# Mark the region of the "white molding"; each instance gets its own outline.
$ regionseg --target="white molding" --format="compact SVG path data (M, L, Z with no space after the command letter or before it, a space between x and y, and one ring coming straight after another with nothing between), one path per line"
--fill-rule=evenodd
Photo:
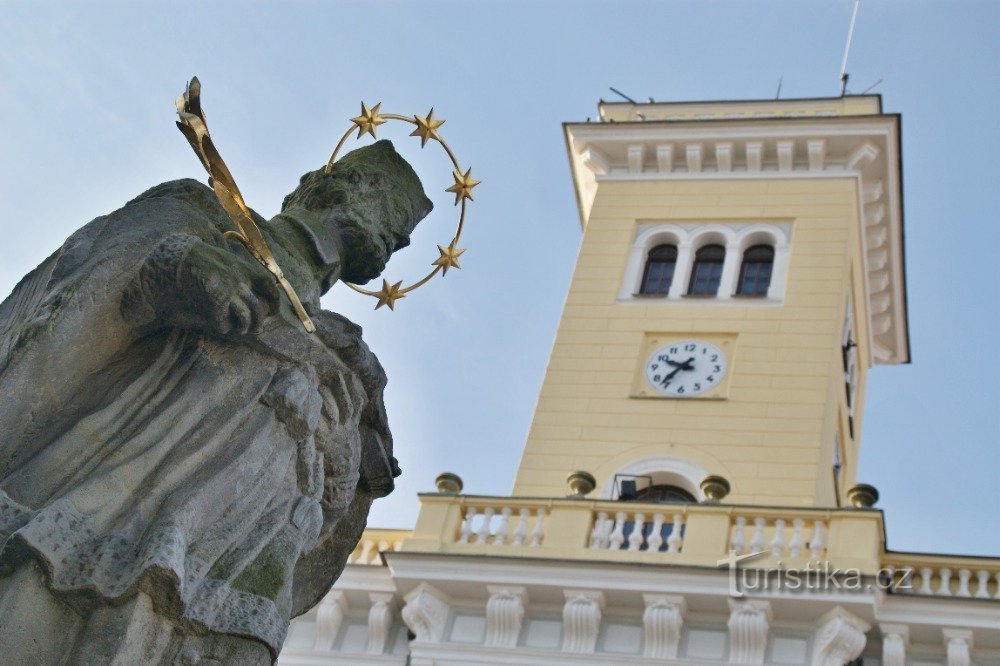
M402 609L402 617L407 626L416 636L415 641L437 642L441 640L450 611L449 597L434 587L422 581L415 589L405 596L406 605Z
M657 659L676 659L678 652L686 609L686 602L683 596L673 595L642 594L645 605L643 616L643 655Z
M871 628L870 624L840 607L836 606L822 616L815 636L812 662L813 666L842 666L856 659L864 649L866 642L866 632Z
M909 628L906 624L880 623L880 627L882 634L882 666L906 666L906 652L909 645Z
M592 590L568 589L563 591L566 599L563 609L563 638L562 651L574 653L591 654L595 652L605 602L603 592Z
M526 587L520 586L504 586L488 585L487 589L490 595L486 605L486 631L484 644L488 647L515 648L518 643L523 624L527 599Z
M942 628L942 635L945 645L946 650L947 666L971 666L971 651L973 644L973 631L966 629L956 629Z
M643 171L644 155L644 144L639 144L628 146L628 168L630 173L637 174L641 174Z
M393 622L393 608L395 601L394 595L385 593L370 593L369 598L371 605L368 616L367 627L368 634L366 651L370 654L383 654L387 646Z
M794 149L795 145L793 140L780 140L776 142L776 150L778 162L778 172L791 172L793 169L794 155Z
M316 635L313 647L318 650L330 650L339 633L344 617L348 610L346 596L342 591L331 590L323 598L317 608L316 615Z
M655 147L658 171L661 174L668 174L672 172L673 168L673 148L672 144L660 144Z
M634 239L630 247L623 279L618 291L617 302L621 304L650 306L663 305L692 305L691 300L685 299L695 254L700 247L715 242L727 248L724 269L716 298L703 300L699 304L732 305L743 307L776 306L783 302L789 261L792 223L783 221L766 222L754 220L742 222L673 222L665 223L643 222L637 227ZM744 251L752 245L761 243L771 244L775 252L771 280L766 298L731 299L737 290L739 273ZM639 295L648 254L656 246L664 243L675 244L678 251L673 279L667 296L651 296Z
M809 163L809 170L813 172L818 172L823 171L825 166L826 146L826 141L823 139L812 139L807 141L807 151Z
M734 142L719 142L715 144L715 154L717 167L717 171L721 173L727 173L732 171Z
M770 603L766 601L729 599L730 616L727 624L729 633L730 651L730 663L758 665L763 664L767 645L772 612Z
M702 146L699 142L685 145L685 154L688 173L701 173L703 165L702 156Z
M670 456L651 456L632 461L606 478L599 492L598 499L610 499L614 496L615 486L614 479L616 474L620 474L636 476L652 476L654 484L664 484L677 486L687 491L700 502L705 499L700 487L701 482L710 472L694 462Z

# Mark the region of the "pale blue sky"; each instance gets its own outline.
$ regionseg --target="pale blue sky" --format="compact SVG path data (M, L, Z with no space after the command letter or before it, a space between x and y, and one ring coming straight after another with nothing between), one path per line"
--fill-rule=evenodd
M302 172L321 165L362 99L401 114L425 113L432 104L458 157L483 182L471 207L462 269L421 289L389 312L338 286L323 303L361 323L390 376L387 403L403 473L396 494L375 504L373 526L411 527L416 514L415 492L433 489L433 476L445 469L462 475L471 494L509 493L581 237L560 124L595 116L595 104L613 85L638 99L677 100L772 98L783 75L782 97L833 96L839 92L837 77L852 4L850 0L763 2L272 2L18 2L0 1L0 297L78 227L164 179L205 176L174 124L173 100L193 73L201 78L212 133L251 206L269 218ZM963 1L931 2L863 0L850 61L851 91L860 92L880 79L885 111L902 113L906 242L913 365L875 368L871 374L859 477L881 489L890 548L1000 555L996 488L1000 462L1000 362L996 350L1000 188L997 64L1000 60L1000 3ZM437 206L408 249L389 265L394 281L421 274L454 225L447 162L400 131L385 132L419 171Z

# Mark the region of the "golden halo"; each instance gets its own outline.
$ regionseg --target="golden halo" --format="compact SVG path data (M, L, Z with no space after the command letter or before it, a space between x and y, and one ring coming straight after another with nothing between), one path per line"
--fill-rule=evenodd
M460 269L458 257L466 250L456 247L464 225L466 210L466 200L472 200L472 189L481 182L471 177L471 167L463 173L453 152L438 132L438 128L444 124L445 120L434 118L433 108L423 117L415 115L411 117L394 114L381 114L379 110L381 102L370 108L362 101L360 115L350 120L352 124L343 134L333 151L324 170L325 175L329 175L339 152L352 132L357 129L357 139L366 133L375 138L376 127L390 120L401 121L417 126L410 135L420 137L422 149L429 140L435 140L442 146L454 168L452 175L455 183L444 191L455 193L455 204L461 207L455 234L447 246L437 245L440 256L431 264L435 267L423 278L409 285L403 286L401 280L391 285L384 277L382 288L377 291L368 290L349 282L344 282L347 286L359 293L378 299L375 310L385 305L394 310L395 302L426 283L438 273L445 275L449 268Z

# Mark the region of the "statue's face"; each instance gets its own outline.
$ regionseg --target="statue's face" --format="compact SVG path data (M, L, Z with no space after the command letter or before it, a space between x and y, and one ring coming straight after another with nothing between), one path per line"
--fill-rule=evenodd
M364 283L380 275L394 252L408 246L410 242L410 234L415 226L418 218L410 220L407 215L366 215L354 207L344 210L334 211L334 223L338 225L343 244L343 250L341 279L352 282Z

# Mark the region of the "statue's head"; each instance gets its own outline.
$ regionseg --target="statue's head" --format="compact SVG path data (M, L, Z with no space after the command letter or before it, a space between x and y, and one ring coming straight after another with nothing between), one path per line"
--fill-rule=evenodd
M327 177L322 169L305 174L296 189L285 198L281 212L292 214L297 209L307 211L313 219L318 217L325 227L339 236L342 249L340 278L348 282L364 283L380 275L393 252L407 246L410 234L420 220L430 212L433 206L424 193L420 180L412 168L394 149L390 141L382 140L347 154L334 164L331 174Z

